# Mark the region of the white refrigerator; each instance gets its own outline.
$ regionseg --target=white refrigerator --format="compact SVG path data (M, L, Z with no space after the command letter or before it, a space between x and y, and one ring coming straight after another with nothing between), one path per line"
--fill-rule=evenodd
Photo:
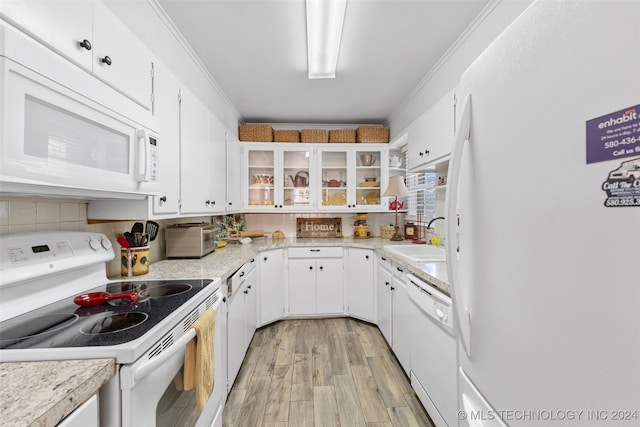
M449 271L459 344L458 397L460 426L640 426L640 120L640 1L570 1L536 1L503 32L463 74L458 92L463 100L450 166L447 191L447 231Z

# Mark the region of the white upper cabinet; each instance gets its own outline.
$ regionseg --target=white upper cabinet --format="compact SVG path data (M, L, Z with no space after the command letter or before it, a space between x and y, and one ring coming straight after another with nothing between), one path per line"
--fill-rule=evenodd
M355 144L343 145L332 144L318 148L318 169L321 176L318 182L320 186L320 197L319 210L326 211L343 211L348 210L372 212L387 210L387 205L382 199L382 195L386 188L388 181L388 147L374 144Z
M181 204L180 211L182 215L212 214L225 213L226 174L225 159L225 129L221 123L206 107L203 103L187 90L182 89L181 104L180 192Z
M242 203L242 181L241 177L242 155L242 149L239 141L236 135L230 129L225 132L226 138L226 213L240 212Z
M19 1L11 0L0 0L0 15L6 19L30 34L41 42L87 70L91 72L93 61L93 5L94 1L67 1L63 2L46 0Z
M442 160L451 154L452 147L455 130L455 92L453 91L441 99L428 110L415 120L408 128L408 170L416 170L422 167Z
M93 73L147 109L151 109L153 88L152 77L152 56L150 52L102 3L96 2L94 6L93 24L94 24L93 32L94 42Z
M92 0L77 0L63 1L38 0L22 1L0 0L0 15L26 32L48 47L91 73L143 107L150 111L152 104L152 55L140 41L100 2Z
M310 210L316 207L315 184L316 176L314 158L315 147L299 144L263 144L244 145L243 152L242 182L244 198L243 203L244 210L249 211L275 212L286 211L301 211Z
M159 157L160 161L159 170L160 190L157 196L152 196L152 213L157 215L178 213L179 209L180 173L180 165L177 160L180 156L180 102L179 98L180 88L180 82L168 69L157 63L155 77L156 98L155 105L155 114L160 123Z
M262 143L258 144L244 143L243 166L243 209L247 211L273 212L284 211L294 212L303 211L364 211L371 212L387 210L387 202L381 198L388 181L388 146L379 144L270 144Z

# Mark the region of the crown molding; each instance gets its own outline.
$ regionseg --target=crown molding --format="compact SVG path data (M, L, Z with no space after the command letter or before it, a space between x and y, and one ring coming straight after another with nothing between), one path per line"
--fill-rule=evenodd
M450 59L482 23L493 11L502 0L491 0L473 21L447 50L407 96L394 110L394 112L398 110L416 96L424 87ZM389 119L387 119L384 125L389 127Z
M243 122L242 118L237 110L193 49L157 0L147 0L147 2L176 40L191 59L196 66L203 74L208 81L216 91L225 104L238 120L239 122Z

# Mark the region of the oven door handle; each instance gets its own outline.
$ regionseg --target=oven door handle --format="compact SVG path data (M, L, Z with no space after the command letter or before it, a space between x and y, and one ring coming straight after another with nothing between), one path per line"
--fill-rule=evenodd
M178 338L172 345L155 357L137 366L132 366L130 378L131 380L131 384L125 384L127 381L122 377L122 387L129 386L130 389L138 382L144 378L155 369L155 368L174 356L180 351L185 352L185 347L196 335L195 329L190 328L187 332Z

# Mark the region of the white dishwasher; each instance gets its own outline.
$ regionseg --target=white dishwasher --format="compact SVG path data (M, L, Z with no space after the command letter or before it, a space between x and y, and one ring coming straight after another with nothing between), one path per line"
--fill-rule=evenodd
M436 426L457 426L457 363L456 348L457 342L454 335L451 298L429 284L409 274L409 282L408 291L410 300L411 336L411 383L417 394Z

